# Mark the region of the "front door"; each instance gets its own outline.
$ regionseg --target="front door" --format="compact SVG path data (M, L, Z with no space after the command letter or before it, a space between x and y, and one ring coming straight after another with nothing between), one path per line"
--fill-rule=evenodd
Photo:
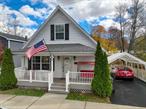
M69 71L71 71L72 67L73 59L74 58L70 56L66 56L64 57L63 58L63 75L65 78L65 74Z

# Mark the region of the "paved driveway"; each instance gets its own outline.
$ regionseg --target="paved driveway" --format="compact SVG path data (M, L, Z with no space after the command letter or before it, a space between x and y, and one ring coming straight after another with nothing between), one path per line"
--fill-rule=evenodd
M75 101L69 100L65 100L66 95L58 94L46 94L40 98L38 97L19 96L5 95L1 95L0 93L0 106L5 108L8 109L146 109L144 108L137 107L125 106L120 105L106 104L99 103L87 102Z
M115 92L112 96L111 100L113 104L119 104L126 105L139 106L146 107L146 83L143 82L137 79L136 79L133 81L118 80L114 80L114 84Z

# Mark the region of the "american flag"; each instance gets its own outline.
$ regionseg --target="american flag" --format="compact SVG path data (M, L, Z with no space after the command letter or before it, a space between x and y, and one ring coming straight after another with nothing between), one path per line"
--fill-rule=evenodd
M31 57L40 52L44 51L48 49L43 40L41 40L41 41L37 43L26 51L26 53L25 53L28 58L31 59Z

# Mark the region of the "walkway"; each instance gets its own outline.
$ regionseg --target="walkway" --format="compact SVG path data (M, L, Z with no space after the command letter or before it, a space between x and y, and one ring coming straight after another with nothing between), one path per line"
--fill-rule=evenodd
M89 102L73 101L69 100L65 100L66 95L58 94L46 94L40 98L38 97L21 96L6 95L0 94L0 105L6 109L144 109L146 108L135 107L125 106L109 104L95 103Z

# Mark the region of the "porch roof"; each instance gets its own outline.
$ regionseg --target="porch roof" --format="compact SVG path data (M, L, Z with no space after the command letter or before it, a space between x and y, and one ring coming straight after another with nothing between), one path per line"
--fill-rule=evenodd
M95 52L95 49L84 45L78 44L54 44L52 45L46 45L48 46L48 50L51 52Z
M80 52L85 53L91 52L89 53L94 53L96 49L95 48L91 48L91 47L80 44L49 44L48 46L47 44L48 50L48 52L54 52L52 53L61 52L78 53L82 53ZM24 48L26 49L21 49L13 52L13 54L17 54L18 51L20 54L20 51L22 55L28 48Z

